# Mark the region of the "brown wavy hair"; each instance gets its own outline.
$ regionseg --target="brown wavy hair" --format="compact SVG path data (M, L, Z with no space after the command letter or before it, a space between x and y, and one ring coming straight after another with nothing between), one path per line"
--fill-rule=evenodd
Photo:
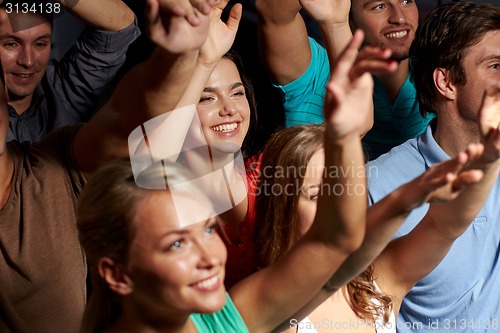
M433 74L436 68L443 68L449 71L452 82L458 85L465 85L467 81L465 70L463 66L463 61L468 49L478 43L486 33L500 29L500 8L492 4L465 2L453 2L436 8L432 10L416 31L416 36L410 48L410 63L413 69L415 85L422 115L429 113L436 113L437 109L436 105L438 93L433 80Z
M305 171L310 160L315 153L323 147L324 134L325 130L323 125L310 125L308 126L294 126L275 133L268 141L263 152L256 199L256 219L253 237L255 246L256 260L258 268L264 268L278 261L293 245L301 237L297 212L300 189L303 184ZM348 303L357 316L363 319L373 320L375 314L383 318L386 323L392 310L392 301L390 297L376 290L374 286L374 268L371 264L366 270L347 284L343 291ZM287 186L287 193L294 193L294 195L281 195L272 189L283 189ZM374 303L372 299L378 300L379 304Z

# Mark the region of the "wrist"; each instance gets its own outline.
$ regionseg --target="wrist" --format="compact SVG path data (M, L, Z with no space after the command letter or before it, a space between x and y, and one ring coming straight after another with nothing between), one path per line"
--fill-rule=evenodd
M351 31L348 18L345 19L339 20L332 20L318 21L318 24L320 28L325 30L335 32L348 30L350 33Z

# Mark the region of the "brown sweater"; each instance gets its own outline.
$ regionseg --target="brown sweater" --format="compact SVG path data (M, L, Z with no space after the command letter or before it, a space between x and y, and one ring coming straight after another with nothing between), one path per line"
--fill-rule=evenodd
M8 148L14 158L15 166L12 190L6 204L0 211L0 332L68 332L78 332L86 301L86 291L85 287L86 267L83 252L78 242L75 210L78 196L86 179L76 166L72 157L71 148L73 140L80 127L74 126L57 130L38 143L32 145L9 141Z

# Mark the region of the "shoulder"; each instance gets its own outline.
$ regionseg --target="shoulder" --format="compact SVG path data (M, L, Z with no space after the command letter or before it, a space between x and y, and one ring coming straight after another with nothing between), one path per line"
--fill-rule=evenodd
M424 158L419 150L416 138L407 141L399 146L395 147L385 154L373 161L367 163L366 168L368 191L370 195L370 199L374 202L378 201L401 185L413 179L426 170L426 164Z

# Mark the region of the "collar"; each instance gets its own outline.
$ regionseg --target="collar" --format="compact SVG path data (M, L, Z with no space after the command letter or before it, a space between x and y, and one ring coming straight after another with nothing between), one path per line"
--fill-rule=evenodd
M29 114L31 110L35 109L39 108L38 107L42 102L44 98L45 94L41 86L41 84L38 84L33 93L33 96L32 101L30 107L22 114ZM8 103L8 107L9 115L12 117L21 117L17 113L14 107L9 104Z
M442 161L450 159L450 158L439 145L435 140L433 136L433 122L431 122L424 133L417 138L417 144L418 150L422 156L425 162L427 168L433 165Z

